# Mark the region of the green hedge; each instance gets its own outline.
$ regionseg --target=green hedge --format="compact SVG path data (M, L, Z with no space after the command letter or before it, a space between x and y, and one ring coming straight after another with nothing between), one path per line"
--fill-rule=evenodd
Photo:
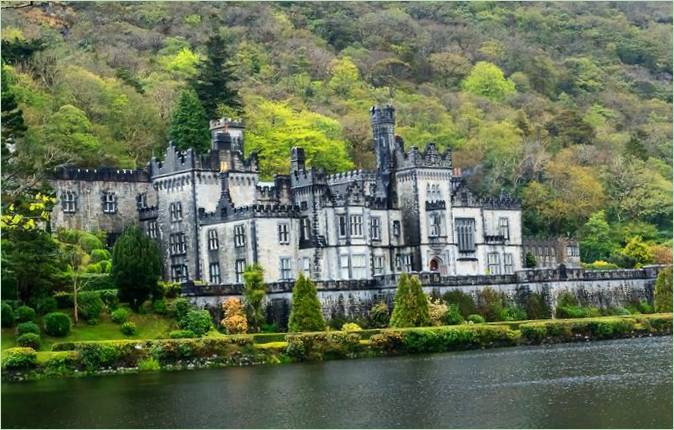
M350 357L364 350L364 346L360 342L360 337L358 332L344 332L335 331L331 332L317 332L293 334L288 334L286 338L288 343L286 353L292 358L299 361L308 360L320 360L334 358L343 358Z
M10 348L2 351L2 369L26 369L34 367L37 363L37 355L35 349L28 347L18 347L14 348Z

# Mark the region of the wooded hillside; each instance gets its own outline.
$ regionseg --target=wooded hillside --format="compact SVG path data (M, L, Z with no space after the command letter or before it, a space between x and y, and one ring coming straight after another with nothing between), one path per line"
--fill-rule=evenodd
M308 147L309 162L330 171L374 167L367 108L376 103L392 102L398 111L397 131L409 145L423 146L429 142L454 149L454 165L472 173L471 185L478 193L512 192L524 201L526 233L540 235L579 235L593 255L583 255L585 261L610 259L624 265L642 243L649 254L638 262L653 262L671 243L672 216L672 6L667 3L252 3L99 3L41 4L34 6L2 9L3 129L6 122L5 97L15 97L26 127L13 138L3 133L3 143L16 143L16 165L28 172L63 163L141 167L166 145L171 119L181 92L190 87L213 52L206 43L220 35L233 76L231 87L239 92L247 128L247 151L259 151L263 177L289 171L289 149L296 145ZM237 115L237 106L220 104L211 110L196 87L206 111L228 116ZM634 237L638 243L625 252Z

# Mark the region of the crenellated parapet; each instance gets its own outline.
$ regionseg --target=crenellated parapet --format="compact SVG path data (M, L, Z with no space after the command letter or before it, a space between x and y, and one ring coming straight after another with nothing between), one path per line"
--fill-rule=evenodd
M153 157L150 164L151 173L153 177L171 174L178 172L192 169L200 166L200 163L197 162L198 158L192 148L183 151L176 148L175 144L172 141L165 152L163 161L156 157Z
M68 166L55 169L52 177L54 180L85 181L118 182L150 182L150 176L147 170L141 169L118 169L110 167L104 167L96 169L81 168Z
M199 222L201 225L214 224L226 221L232 221L256 218L295 218L299 217L300 209L299 205L281 204L255 204L241 207L234 207L220 206L213 212L207 212L202 208L199 209Z
M154 220L158 218L158 206L149 206L145 207L139 207L138 210L139 220L141 221Z
M422 152L415 146L411 147L409 151L400 153L398 152L397 169L416 168L431 168L452 169L452 163L451 150L448 149L440 153L434 143L428 143Z

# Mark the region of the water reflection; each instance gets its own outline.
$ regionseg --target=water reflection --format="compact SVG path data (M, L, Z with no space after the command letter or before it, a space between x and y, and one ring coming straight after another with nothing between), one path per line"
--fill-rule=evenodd
M42 381L28 384L2 384L2 425L6 427L360 427L652 427L672 428L672 337L655 338L403 357L276 366Z

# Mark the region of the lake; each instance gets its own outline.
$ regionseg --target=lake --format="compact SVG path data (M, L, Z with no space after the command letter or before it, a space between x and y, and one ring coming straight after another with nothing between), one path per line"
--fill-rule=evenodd
M511 348L425 355L269 366L47 380L16 384L2 384L2 428L49 427L109 428L178 427L184 428L217 427L330 427L334 428L383 427L494 427L672 428L672 340L670 336L637 339Z

